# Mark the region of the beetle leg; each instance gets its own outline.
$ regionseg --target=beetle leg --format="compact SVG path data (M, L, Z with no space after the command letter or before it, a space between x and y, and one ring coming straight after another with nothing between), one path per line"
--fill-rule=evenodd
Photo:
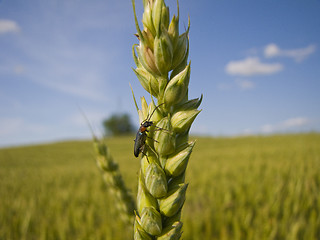
M146 153L144 151L146 145L145 144L142 148L141 146L141 153L145 156L146 156L148 163L150 163Z
M147 136L147 138L149 138L158 143L159 143L159 142L151 137Z
M158 131L162 130L166 132L170 133L170 131L156 126L154 127L157 128L153 131Z

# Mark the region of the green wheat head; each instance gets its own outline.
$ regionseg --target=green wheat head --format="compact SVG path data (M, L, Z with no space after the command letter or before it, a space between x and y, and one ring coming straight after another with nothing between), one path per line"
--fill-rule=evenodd
M141 159L141 168L139 175L137 202L137 209L134 230L134 239L179 239L182 233L181 210L184 203L188 184L185 181L185 171L195 142L188 142L190 126L201 110L197 110L203 98L188 100L188 88L190 76L190 61L188 63L190 19L185 33L179 34L179 4L177 17L174 15L170 22L169 9L162 0L143 0L144 10L142 21L144 29L140 29L135 11L135 1L132 1L139 45L133 45L133 56L137 68L133 69L143 88L158 100L156 105L153 99L149 105L143 96L141 100L141 109L138 108L135 98L134 99L141 123L149 117L155 123L149 129L148 135Z

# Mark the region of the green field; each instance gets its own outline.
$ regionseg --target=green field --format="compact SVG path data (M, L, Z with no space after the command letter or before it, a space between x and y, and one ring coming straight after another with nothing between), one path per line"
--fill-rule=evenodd
M187 171L188 192L182 215L184 240L238 239L249 240L280 239L320 240L320 134L298 134L296 135L280 135L264 137L214 138L198 138ZM102 179L101 174L95 163L91 141L74 141L41 145L0 149L0 240L67 239L85 240L94 239L132 239L132 229L122 224L118 217L111 198ZM106 140L111 152L119 163L125 182L135 197L139 162L133 155L133 136Z

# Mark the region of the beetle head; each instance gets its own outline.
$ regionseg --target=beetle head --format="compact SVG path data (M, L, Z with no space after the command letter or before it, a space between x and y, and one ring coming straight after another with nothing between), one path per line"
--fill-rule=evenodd
M142 126L146 128L152 126L153 125L153 121L144 121L146 122L142 123Z

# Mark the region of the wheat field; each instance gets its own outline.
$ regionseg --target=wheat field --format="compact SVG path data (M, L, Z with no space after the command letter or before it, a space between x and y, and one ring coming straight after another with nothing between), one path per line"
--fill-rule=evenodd
M228 138L213 138L195 137L197 142L188 167L186 180L189 184L182 216L184 240L216 239L223 240L230 239L256 240L283 239L320 240L320 133ZM0 149L0 240L77 239L81 240L112 239L133 239L132 228L123 224L119 219L112 199L109 195L95 162L91 141L69 141L55 143ZM133 156L133 136L107 139L107 143L112 154L119 163L124 180L134 197L136 194L139 160Z

